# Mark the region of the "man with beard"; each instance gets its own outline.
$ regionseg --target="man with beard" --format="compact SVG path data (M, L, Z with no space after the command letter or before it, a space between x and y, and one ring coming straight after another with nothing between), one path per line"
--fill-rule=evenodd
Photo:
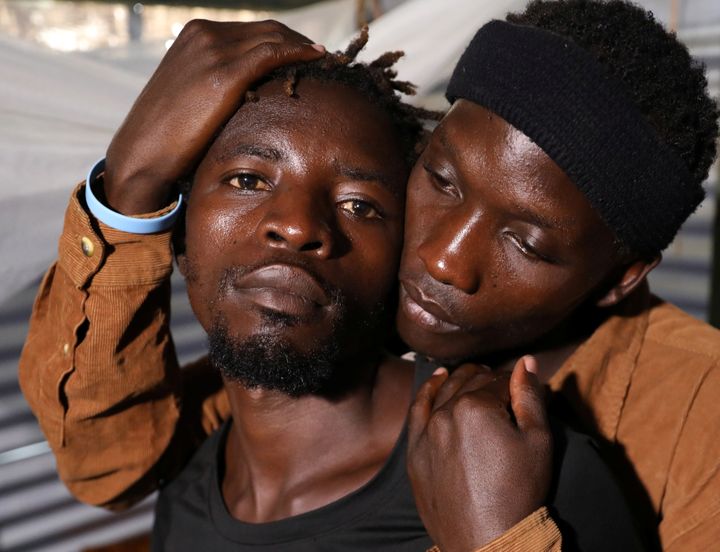
M144 220L112 212L96 196L108 193L143 156L201 158L180 200L187 203L184 237L178 234L176 249L193 310L210 339L210 355L181 376L194 387L194 370L210 367L221 372L231 418L196 451L199 415L190 401L183 404L183 416L165 458L135 487L110 499L114 505L135 500L162 477L153 541L155 550L251 550L426 550L433 545L418 514L406 472L406 416L415 390L433 371L385 353L382 348L392 318L387 307L395 290L402 236L405 184L423 132L418 116L431 115L401 102L395 90L411 90L390 69L399 55L390 52L368 66L352 62L367 38L366 32L344 52L277 70L257 82L257 66L317 57L319 51L291 31L271 22L253 25L195 22L188 25L134 106L110 147L107 164L100 162L72 198L65 235L93 230L91 235L61 245L61 261L42 284L50 303L83 298L87 322L74 327L79 343L74 355L90 353L128 318L130 334L115 349L123 361L100 387L126 397L107 409L109 397L99 387L87 388L89 373L82 369L66 374L67 413L89 432L53 433L52 421L43 417L43 427L58 453L113 440L122 446L121 461L154 445L136 432L163 421L146 409L133 383L134 365L167 338L161 327L148 343L132 332L147 323L127 287L117 295L115 283L137 268L139 294L164 284L141 270L169 253L166 240L148 248L137 233L168 222L168 214ZM546 503L555 509L557 522L567 524L566 548L585 541L596 550L636 545L632 518L608 470L587 438L556 425L556 458L537 380L519 361L512 380L514 416L528 431L528 441L516 457L496 462L495 488L516 477L517 493L486 515L493 528L508 528L531 513L547 518ZM42 342L36 323L45 316L39 307L23 358L23 389L34 408L45 401L43 387L26 376L44 354ZM80 285L70 296L54 294L79 275L66 267L80 246L91 267L90 288ZM209 77L221 101L199 106L192 87ZM155 120L168 88L167 77L176 79L174 110ZM207 64L190 81L177 69L201 53ZM129 425L110 436L103 421L119 414ZM172 369L152 392L156 404L178 373ZM218 83L220 67L231 73L235 100ZM223 108L231 116L219 129L203 123ZM553 524L543 537L546 547L559 547L561 536ZM79 469L112 471L114 460L107 458ZM116 318L96 316L117 301ZM507 404L507 382L502 378L499 394ZM484 545L497 537L487 532L477 545ZM180 135L185 125L194 126L195 134ZM157 171L178 169L169 160ZM82 408L74 391L88 395ZM208 130L209 146L196 136ZM248 65L229 64L239 55ZM507 542L492 546L514 547L512 535ZM481 373L476 381L493 379Z
M643 521L649 545L672 550L706 550L717 541L719 454L714 429L718 425L718 333L648 294L645 278L683 221L702 199L702 183L714 156L718 113L708 96L702 69L695 67L684 48L644 12L624 2L536 2L521 15L508 18L514 25L493 23L479 33L456 71L448 96L456 102L411 176L398 329L414 349L454 365L469 358L509 366L520 353L532 352L538 355L540 376L554 390L553 402L610 445L613 463ZM422 389L412 415L410 470L420 511L430 533L440 545L469 549L489 531L477 518L499 503L486 485L499 443L512 459L527 442L505 418L496 397L480 388L485 381L474 368L462 367L446 380L441 372ZM531 515L513 530L529 536L547 529L548 519ZM487 430L505 434L487 446ZM513 494L509 483L500 497Z

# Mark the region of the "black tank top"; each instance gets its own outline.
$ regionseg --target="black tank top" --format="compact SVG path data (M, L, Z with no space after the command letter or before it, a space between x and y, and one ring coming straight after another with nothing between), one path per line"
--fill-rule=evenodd
M274 522L255 524L238 521L229 514L222 496L220 475L223 469L224 448L230 421L208 438L179 475L162 489L157 502L153 541L153 551L206 551L328 552L373 551L423 552L433 546L417 513L405 466L407 440L404 427L387 461L375 477L356 491L319 509ZM630 513L617 486L590 439L559 424L554 424L556 476L549 503L554 518L563 531L563 550L639 550ZM415 375L415 390L430 376L435 366L418 358Z

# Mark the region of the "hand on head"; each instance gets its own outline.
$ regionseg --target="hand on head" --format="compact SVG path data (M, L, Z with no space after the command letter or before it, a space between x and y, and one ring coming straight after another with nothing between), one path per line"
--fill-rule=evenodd
M164 207L176 182L193 170L218 131L237 110L251 84L275 68L292 63L317 59L324 55L324 48L276 21L236 23L193 20L187 24L165 56L112 140L107 152L104 186L107 203L115 210L128 215L151 212Z

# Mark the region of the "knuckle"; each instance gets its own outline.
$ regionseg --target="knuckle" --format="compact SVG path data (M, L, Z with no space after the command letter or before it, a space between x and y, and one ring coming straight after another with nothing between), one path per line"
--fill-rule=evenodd
M276 44L271 42L263 42L254 49L256 54L257 55L262 58L275 58L278 54Z
M422 417L425 411L425 408L421 401L420 397L417 397L410 406L410 411L409 409L408 417L412 420L417 418L418 419Z
M273 31L274 30L281 33L288 30L288 27L284 24L276 20L270 19L266 19L264 20L258 21L258 25L265 29L269 31Z
M441 408L434 412L427 424L427 432L431 439L433 439L437 437L448 433L452 424L452 414L445 408Z
M422 403L424 397L418 396L412 403L409 411L411 417L415 417L423 412L424 406Z
M204 54L216 47L217 37L213 22L200 19L195 19L186 23L178 37L177 41L191 45L195 49L202 50Z
M280 43L284 41L285 37L283 33L278 31L271 31L263 34L264 39L265 38L266 42L276 43Z
M192 37L203 34L207 33L210 22L206 20L202 19L192 19L186 23L183 27L179 36Z
M465 415L477 411L479 406L478 401L476 394L470 393L464 393L456 398L455 403L454 410L460 415Z

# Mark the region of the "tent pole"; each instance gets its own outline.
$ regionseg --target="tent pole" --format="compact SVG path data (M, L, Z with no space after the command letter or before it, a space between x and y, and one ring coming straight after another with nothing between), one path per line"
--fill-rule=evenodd
M711 289L710 301L709 322L714 326L720 328L720 187L716 183L715 206L715 212L713 229L712 233L713 255L711 271L711 279L710 283Z

